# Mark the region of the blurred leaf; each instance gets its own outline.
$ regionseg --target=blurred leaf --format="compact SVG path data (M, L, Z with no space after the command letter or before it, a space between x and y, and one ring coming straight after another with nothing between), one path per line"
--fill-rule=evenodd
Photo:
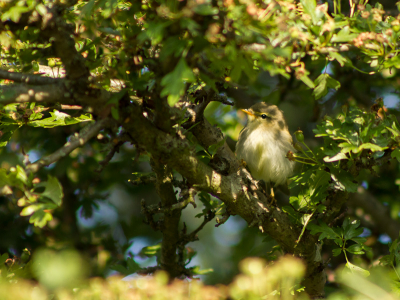
M43 211L45 210L38 210L33 213L33 214L29 219L29 223L34 224L34 226L41 228L43 228L47 223L53 219L52 213L51 215L50 213Z
M0 147L4 147L7 145L13 134L20 126L16 125L4 125L0 123Z
M345 42L350 42L354 40L354 39L358 37L358 34L350 32L350 28L349 26L345 26L344 28L340 30L337 34L334 34L331 40L332 43Z
M218 14L218 8L210 6L209 4L202 4L195 6L193 10L196 13L200 15L213 15Z
M1 266L5 263L9 256L8 253L5 253L1 255L0 258L0 266Z
M175 105L179 100L181 96L183 96L184 92L185 82L193 82L195 79L193 72L188 66L184 58L181 58L178 63L174 70L170 73L164 76L161 82L162 86L165 86L161 92L162 97L168 96L168 102L171 107Z
M348 263L347 261L346 266L351 272L359 273L359 274L364 276L366 277L370 275L370 272L353 264L352 265L349 261Z
M161 250L161 243L159 244L154 245L150 246L147 246L143 248L142 249L140 252L141 255L146 255L144 256L150 257L155 256L159 254Z
M74 287L82 282L88 272L85 269L85 261L83 261L78 252L71 250L66 250L58 252L46 249L40 249L33 254L33 259L32 270L35 275L43 285L50 289L53 289L65 287Z
M393 150L391 154L392 159L393 158L396 158L399 163L400 161L400 149L398 148L397 148Z
M302 5L305 13L306 13L311 16L311 18L314 24L316 24L318 20L316 6L316 0L300 0L300 2Z
M332 250L333 254L333 256L338 256L342 253L342 249L340 248L336 248Z
M203 275L208 274L214 272L214 270L210 268L209 269L205 269L201 270L199 266L197 266L192 269L192 272L197 275Z
M50 199L58 206L60 206L62 202L63 194L62 186L56 177L53 177L49 175L48 178L47 182L42 182L36 185L35 188L41 187L45 187L45 191L39 194L43 197L46 197Z

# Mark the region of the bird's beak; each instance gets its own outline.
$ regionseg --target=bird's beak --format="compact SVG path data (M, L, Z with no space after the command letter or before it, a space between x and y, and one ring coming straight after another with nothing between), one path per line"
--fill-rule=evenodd
M243 112L251 116L256 116L249 110L245 109L241 109Z

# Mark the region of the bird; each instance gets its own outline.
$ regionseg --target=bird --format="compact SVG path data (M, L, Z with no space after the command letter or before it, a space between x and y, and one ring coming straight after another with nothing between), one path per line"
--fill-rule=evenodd
M244 161L254 179L259 180L263 180L271 189L271 196L274 197L273 187L286 184L287 178L291 176L295 166L295 162L287 157L289 152L295 153L296 151L293 145L293 140L287 125L282 111L275 105L270 105L264 102L260 102L247 109L242 109L248 116L248 120L246 125L240 133L236 146L236 155L238 159Z

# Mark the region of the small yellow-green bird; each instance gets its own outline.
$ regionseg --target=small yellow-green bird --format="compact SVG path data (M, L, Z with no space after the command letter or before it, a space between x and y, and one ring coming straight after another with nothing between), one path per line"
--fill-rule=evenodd
M267 185L274 184L275 186L287 183L287 179L292 173L296 162L290 160L286 157L289 151L294 152L293 141L282 112L277 106L261 102L254 105L250 108L242 111L248 115L248 120L247 124L240 133L236 147L236 154L238 159L243 159L254 179L263 180ZM273 196L272 188L271 192Z

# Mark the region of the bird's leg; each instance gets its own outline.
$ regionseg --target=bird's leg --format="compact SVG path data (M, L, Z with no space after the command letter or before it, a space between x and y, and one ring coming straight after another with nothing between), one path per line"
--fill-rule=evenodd
M271 204L275 205L277 204L276 202L274 190L273 188L273 184L270 182L269 182L265 185L267 185L267 190L269 190L269 196L271 200Z
M242 159L240 159L240 164L241 166L246 167L247 165L247 163Z

